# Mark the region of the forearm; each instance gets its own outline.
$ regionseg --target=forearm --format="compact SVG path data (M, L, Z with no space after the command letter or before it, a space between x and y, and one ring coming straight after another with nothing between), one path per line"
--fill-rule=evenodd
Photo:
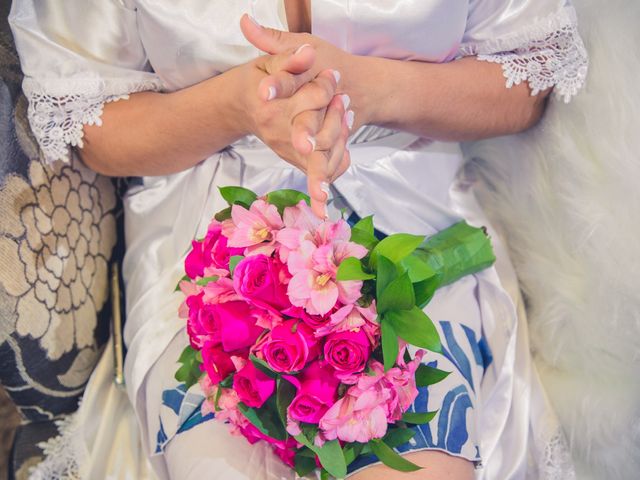
M352 84L354 109L362 122L384 126L413 133L436 140L455 141L474 140L522 131L536 123L544 109L546 92L531 98L529 87L524 83L507 90L501 66L493 63L478 61L472 56L445 64L399 61L369 57L355 57L349 80Z
M181 171L194 165L248 133L247 122L243 120L239 102L234 102L236 88L243 73L236 68L188 88L171 93L142 92L130 95L130 99L106 104L103 113L101 126L84 126L84 147L79 150L82 159L89 167L102 174L117 176L165 175Z

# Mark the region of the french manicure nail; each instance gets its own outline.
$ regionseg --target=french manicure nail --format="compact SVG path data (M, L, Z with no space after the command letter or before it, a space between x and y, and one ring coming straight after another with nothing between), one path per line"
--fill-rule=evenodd
M247 15L248 17L253 24L260 28L262 28L262 27L252 15L248 14Z
M311 45L307 43L306 43L298 47L294 53L295 56L297 54L305 48L308 47L312 46Z
M330 187L328 183L326 182L321 182L321 190L327 195L327 199L329 198L330 194Z
M348 110L345 114L345 120L350 131L353 128L355 115L353 110Z
M332 70L332 73L337 84L338 82L339 84L341 77L341 75L339 71L337 70Z
M344 94L340 96L345 110L348 108L351 102L349 95L345 94Z
M311 136L307 136L307 139L310 144L311 144L312 150L313 151L315 151L316 147L316 141L315 137Z
M274 99L276 96L276 89L274 86L270 86L268 89L268 96L267 100L269 101Z

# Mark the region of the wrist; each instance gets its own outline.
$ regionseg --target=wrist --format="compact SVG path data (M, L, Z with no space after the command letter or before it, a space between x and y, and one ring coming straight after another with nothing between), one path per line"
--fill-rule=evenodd
M351 104L350 108L354 111L357 125L379 125L383 124L382 111L386 102L385 96L386 86L380 83L386 83L386 77L380 74L380 69L376 58L356 55L350 55L346 63L348 71L344 76L343 89L351 98Z

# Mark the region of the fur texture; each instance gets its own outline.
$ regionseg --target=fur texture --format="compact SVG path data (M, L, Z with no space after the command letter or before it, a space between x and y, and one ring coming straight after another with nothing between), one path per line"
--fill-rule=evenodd
M581 32L590 54L590 68L586 89L568 105L552 100L541 124L528 132L514 137L494 139L464 146L472 169L482 180L477 195L490 217L502 227L528 304L532 352L548 393L567 432L580 480L632 480L640 477L640 198L640 91L637 84L640 73L640 3L636 0L573 0L578 12Z

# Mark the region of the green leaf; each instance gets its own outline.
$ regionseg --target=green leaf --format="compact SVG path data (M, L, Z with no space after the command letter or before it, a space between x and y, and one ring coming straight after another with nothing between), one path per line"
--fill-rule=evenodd
M370 261L372 266L376 266L378 257L382 255L388 258L392 263L396 263L412 253L424 240L425 236L419 236L403 233L390 235L379 242L372 251Z
M380 323L381 327L381 340L383 355L385 372L392 368L394 365L398 356L399 348L398 337L391 323L385 318L383 316Z
M432 412L421 413L411 412L405 412L402 417L402 420L406 423L418 425L425 424L431 421L436 415L437 411Z
M304 477L310 473L315 470L316 466L315 458L315 454L311 457L305 455L301 452L297 452L294 458L295 470L299 477ZM304 449L310 452L312 450Z
M391 281L377 298L377 308L378 314L383 314L390 310L411 310L415 305L415 295L412 283L407 272L404 272L403 274Z
M300 201L304 201L308 204L310 204L310 197L302 192L291 189L281 189L268 193L266 197L267 202L277 207L279 213L282 215L285 208L297 205Z
M401 427L399 428L392 428L388 429L387 434L383 437L382 441L389 447L394 448L402 445L406 443L412 439L416 435L416 431L414 429L406 427Z
M373 439L368 444L371 448L372 452L377 456L379 460L387 466L395 470L405 472L411 472L419 470L422 468L400 456L400 455L382 441L378 439Z
M187 281L191 280L189 276L188 275L184 275L176 285L175 289L173 290L176 292L181 291L180 285L183 281Z
M400 337L412 345L435 352L441 352L441 344L438 332L430 318L419 308L415 306L410 310L396 311L390 311L385 314L385 318L389 320L394 328L399 337Z
M220 387L225 388L231 388L233 385L234 373L231 373L224 379L219 383Z
M361 260L354 257L348 257L341 262L336 275L336 279L340 281L361 280L375 279L375 275L364 271Z
M378 241L374 233L373 216L367 216L358 221L351 229L351 236L350 240L363 246L369 250L373 249L377 245Z
M387 287L398 275L396 265L384 256L380 256L378 262L376 280L376 298L380 298L383 292Z
M297 390L290 382L280 377L277 382L276 403L280 419L286 428L287 423L287 410L296 395Z
M217 388L214 403L214 410L217 412L221 411L220 407L219 406L219 400L220 400L223 389L224 388Z
M277 440L285 440L287 435L284 427L279 420L275 411L275 409L266 404L261 408L252 408L241 402L238 402L238 407L245 417L260 431L264 434Z
M332 476L338 478L344 478L347 473L346 463L344 454L338 440L329 441L324 443L322 447L318 447L303 434L295 435L296 440L309 448L316 453L323 468Z
M451 372L448 372L422 364L417 368L415 375L416 385L419 387L423 387L431 385L438 383L443 380L450 375Z
M320 480L329 480L330 478L330 473L327 471L323 469L320 472Z
M438 275L436 275L420 282L414 283L413 286L415 297L415 302L418 307L422 309L431 301L435 292L441 283L441 277Z
M232 277L233 275L236 267L245 257L241 255L235 255L230 257L229 262L229 271L231 275Z
M219 278L218 276L212 276L210 277L205 277L201 278L196 281L196 284L200 286L206 286L210 283L216 282Z
M216 213L214 216L215 219L220 222L224 222L223 221L231 218L231 207L228 207Z
M266 375L270 377L270 378L274 378L279 377L277 373L273 371L265 361L253 355L249 355L249 358L256 368Z
M242 206L248 209L257 198L257 194L246 188L235 186L218 187L222 196L230 206L237 204Z
M425 261L414 254L411 254L402 259L400 263L409 274L412 283L420 282L426 279L434 277L437 273L430 264Z
M365 445L365 444L354 442L352 443L346 443L343 448L343 452L345 457L345 461L348 467L361 453Z
M175 373L175 378L177 381L185 384L187 390L193 385L198 382L199 378L203 375L200 369L200 363L197 356L198 352L189 345L182 351L178 361L181 365Z

